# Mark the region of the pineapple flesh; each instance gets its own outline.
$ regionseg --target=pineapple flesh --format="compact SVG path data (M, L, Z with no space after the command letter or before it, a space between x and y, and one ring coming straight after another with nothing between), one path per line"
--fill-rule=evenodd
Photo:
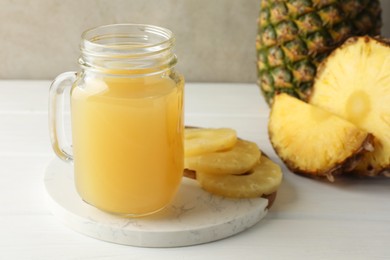
M258 21L258 33L256 41L258 76L258 81L266 101L270 104L276 93L284 92L306 101L310 93L319 63L348 38L355 35L379 35L381 26L381 9L379 0L262 0L260 13Z
M219 128L215 129L207 128L186 128L184 134L185 143L184 152L185 156L193 156L230 149L234 147L237 141L237 134L234 129L226 128Z
M262 155L252 170L245 174L239 175L225 175L213 174L198 172L197 171L196 178L202 188L210 193L230 198L253 198L271 194L276 192L282 181L283 174L280 167L275 163L263 155Z
M256 143L237 138L235 130L228 128L220 128L216 129L206 128L185 128L185 146L189 151L185 156L185 164L184 177L195 178L203 189L213 194L231 198L242 198L267 197L269 201L269 208L276 196L276 192L282 181L282 172L280 167L275 163L263 155ZM230 141L234 138L234 142Z
M327 177L330 182L334 180L334 175L352 170L363 154L368 151L372 151L372 135L366 131L359 128L350 122L319 108L304 102L287 94L283 93L276 96L272 106L268 128L271 144L278 155L285 163L290 170L296 173L312 176L319 176Z
M204 172L208 173L224 175L237 174L241 174L245 173L253 168L259 160L261 156L261 152L258 147L257 144L249 141L238 139L234 147L230 149L216 152L202 154L197 156L185 157L185 168L199 172Z
M313 93L309 100L311 104L318 106L347 120L375 136L375 151L364 155L363 159L358 165L355 171L358 175L375 176L381 173L387 173L390 169L390 45L383 41L366 36L364 37L354 37L350 39L327 58L319 68L318 75L313 88Z

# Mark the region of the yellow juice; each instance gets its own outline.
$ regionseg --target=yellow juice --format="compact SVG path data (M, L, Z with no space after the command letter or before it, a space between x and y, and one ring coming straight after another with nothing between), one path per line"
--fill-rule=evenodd
M178 189L181 180L183 169L183 79L178 83L168 77L164 78L160 75L138 78L129 78L111 77L87 79L72 90L72 127L75 179L78 192L85 201L103 210L114 213L133 215L145 215L159 210L171 202Z

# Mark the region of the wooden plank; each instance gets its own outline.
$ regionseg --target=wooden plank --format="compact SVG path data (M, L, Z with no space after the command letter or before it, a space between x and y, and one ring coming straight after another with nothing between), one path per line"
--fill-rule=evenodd
M205 83L201 84L190 83L186 85L185 94L186 99L185 105L187 114L215 115L238 116L268 116L269 109L261 95L259 88L254 84L226 84L222 83L216 84L209 84Z
M0 112L4 112L35 113L46 112L48 108L48 97L50 82L45 80L39 81L40 80L34 81L6 80L0 80Z
M211 83L186 83L185 88L185 109L187 114L218 115L235 115L239 116L243 115L250 116L262 115L267 116L269 109L261 96L260 91L255 84L237 84L221 83L217 84ZM51 82L46 80L40 81L19 81L7 80L5 81L0 81L0 113L43 113L47 112L48 107L49 89Z

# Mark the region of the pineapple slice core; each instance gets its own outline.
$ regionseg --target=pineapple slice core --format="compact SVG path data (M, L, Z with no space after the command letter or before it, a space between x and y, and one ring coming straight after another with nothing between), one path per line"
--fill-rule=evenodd
M310 99L310 103L337 115L353 123L359 127L371 133L376 137L375 144L375 152L364 154L364 159L359 165L356 172L363 175L376 175L390 169L390 48L388 44L369 37L356 37L350 39L333 53L319 68L312 95Z
M359 121L363 121L371 111L371 105L369 95L365 92L361 90L355 92L351 94L347 100L346 105L346 116L348 120L358 125Z

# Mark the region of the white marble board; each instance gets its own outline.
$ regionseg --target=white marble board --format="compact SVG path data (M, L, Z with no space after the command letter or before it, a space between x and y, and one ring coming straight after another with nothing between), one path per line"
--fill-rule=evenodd
M72 165L55 158L49 164L46 170L44 181L48 197L48 205L52 213L68 226L77 231L93 238L120 244L144 247L176 247L200 244L214 241L234 235L256 224L266 215L267 211L268 200L263 198L234 200L212 195L202 190L194 179L183 178L182 184L174 202L168 207L156 214L141 218L125 218L103 212L91 206L80 199L74 186L73 171Z

